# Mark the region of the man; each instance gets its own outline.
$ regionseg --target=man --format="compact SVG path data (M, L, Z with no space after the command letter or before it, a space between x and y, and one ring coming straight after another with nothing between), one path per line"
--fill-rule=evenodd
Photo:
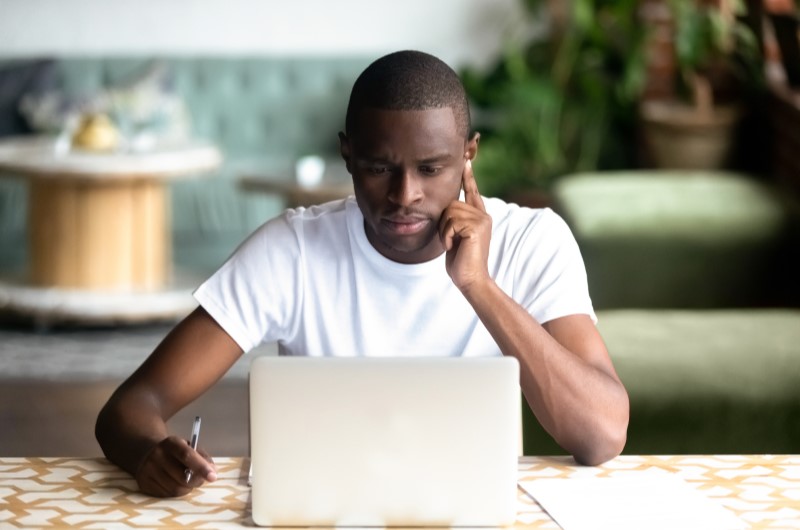
M145 363L116 391L99 415L95 433L107 457L134 475L143 492L160 496L182 495L216 477L213 463L204 453L192 450L184 439L168 433L164 421L212 386L245 351L264 341L278 341L282 355L416 355L463 356L512 355L520 361L522 392L542 426L580 463L597 464L619 455L624 445L628 420L628 399L595 325L582 259L569 229L552 211L526 209L480 196L470 164L478 152L479 134L470 132L469 104L458 76L443 62L425 53L406 51L387 55L370 65L354 83L340 144L341 154L352 177L356 197L306 209L290 210L259 228L195 294L200 306L166 337ZM183 477L186 469L194 473L188 485Z

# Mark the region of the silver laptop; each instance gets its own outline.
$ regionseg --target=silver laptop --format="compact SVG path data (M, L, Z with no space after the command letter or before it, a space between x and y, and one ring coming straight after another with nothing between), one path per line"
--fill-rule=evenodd
M251 452L252 462L252 516L259 526L503 526L515 523L517 462L520 434L519 366L514 358L339 358L259 357L252 363L250 379Z

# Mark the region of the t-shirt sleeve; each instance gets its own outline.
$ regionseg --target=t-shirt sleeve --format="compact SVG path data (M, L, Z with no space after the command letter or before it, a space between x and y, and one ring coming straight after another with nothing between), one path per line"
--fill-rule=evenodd
M540 323L575 314L587 314L596 324L597 320L590 297L585 266L577 242L565 221L552 210L546 209L528 226L523 247L526 253L517 260L516 279L515 284L520 291L518 294L521 305Z
M301 299L302 284L297 273L300 253L298 239L283 215L264 224L243 242L226 262L209 278L195 290L194 297L199 303L245 352L264 342L279 341L293 330L296 311L295 302Z

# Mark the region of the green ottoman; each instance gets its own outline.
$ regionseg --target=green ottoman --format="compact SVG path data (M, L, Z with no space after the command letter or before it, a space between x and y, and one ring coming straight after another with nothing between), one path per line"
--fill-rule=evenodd
M770 186L744 175L721 172L648 171L575 174L562 178L554 189L556 208L570 225L581 248L588 274L590 290L596 308L696 308L797 305L798 279L797 256L800 245L796 236L796 217L789 206Z
M796 453L800 447L800 309L754 310L610 310L598 312L598 326L606 342L618 373L630 395L631 415L625 454ZM524 434L525 454L558 454L563 453L542 430L528 409L524 407Z

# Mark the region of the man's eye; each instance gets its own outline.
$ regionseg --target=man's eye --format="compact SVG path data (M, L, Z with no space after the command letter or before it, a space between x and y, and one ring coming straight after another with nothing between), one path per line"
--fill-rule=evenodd
M419 170L421 174L428 175L434 175L438 174L441 170L441 168L440 167L432 166L420 166Z
M376 175L387 173L388 169L386 166L368 166L367 169L368 173Z

